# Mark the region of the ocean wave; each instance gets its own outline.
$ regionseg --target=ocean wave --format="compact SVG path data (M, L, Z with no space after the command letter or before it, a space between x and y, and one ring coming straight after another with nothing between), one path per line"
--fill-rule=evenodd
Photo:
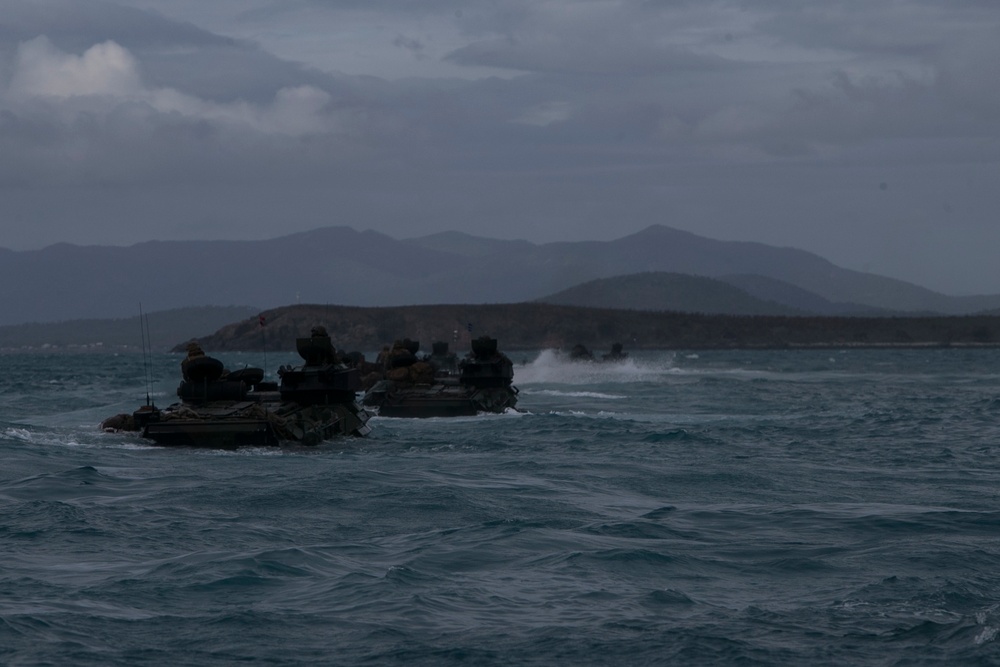
M515 367L515 384L526 385L552 383L567 384L622 383L655 380L667 374L683 372L673 364L672 356L655 360L639 361L629 358L624 361L611 363L572 361L555 350L543 350L534 360L526 364Z
M574 385L587 384L680 383L715 379L789 383L851 382L871 375L852 367L843 367L836 358L831 357L818 364L813 361L801 366L779 366L731 356L666 353L637 355L618 362L605 362L573 361L560 351L550 349L541 351L534 360L515 367L515 382L522 386L557 384ZM905 382L908 376L897 376L896 380Z
M532 395L553 396L575 398L593 398L613 400L619 400L629 398L625 395L615 394L611 394L593 391L564 391L549 389L531 390L522 392L527 395Z

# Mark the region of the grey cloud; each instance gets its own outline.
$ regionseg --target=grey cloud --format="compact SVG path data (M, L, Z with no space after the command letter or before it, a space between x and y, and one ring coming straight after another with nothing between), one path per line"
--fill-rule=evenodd
M501 4L493 11L481 11L462 22L471 35L481 34L485 36L447 54L446 59L468 65L485 65L529 72L589 73L638 77L657 72L727 69L736 64L713 53L700 52L696 47L713 36L700 35L693 43L686 38L678 39L675 34L701 25L707 18L702 10L682 17L674 8L651 8L641 3L593 3L582 9L573 3L514 3ZM715 31L720 39L725 30L720 28Z
M528 72L577 73L611 75L624 72L636 77L657 72L711 70L734 66L718 56L695 54L678 48L656 47L623 43L598 43L585 39L574 40L570 43L547 40L522 41L516 38L499 38L475 43L449 53L445 58L460 64L496 67Z
M97 0L8 0L4 5L0 36L5 44L32 38L43 34L62 50L81 51L98 42L113 40L129 49L149 51L166 48L175 49L182 46L199 47L232 43L233 40L208 32L188 23L167 20L155 14L114 3Z
M124 243L168 236L258 238L328 224L345 224L408 237L452 228L510 239L611 238L659 222L714 236L803 247L855 268L866 266L910 279L944 261L933 251L961 235L967 272L933 269L937 287L969 290L988 283L1000 291L988 254L999 199L992 186L999 159L1000 95L993 71L1000 49L990 35L1000 11L982 3L909 0L890 12L876 3L760 1L582 3L568 2L216 2L134 0L136 7L163 9L163 14L88 0L15 1L0 25L0 246L30 247L59 240ZM504 76L385 79L350 75L277 58L244 33L229 38L198 27L199 11L260 22L265 14L289 34L305 19L362 28L378 17L392 27L373 36L372 49L435 66L504 68ZM98 78L45 79L63 64ZM913 245L906 261L891 254L901 241ZM453 44L445 64L433 60L441 43ZM115 62L123 78L99 78ZM183 6L191 21L165 18ZM926 244L901 230L919 230Z
M811 5L781 1L757 5L758 16L754 26L761 32L810 49L825 48L843 49L847 52L930 57L956 43L956 38L967 39L976 35L993 33L997 24L996 7L984 3L959 0L950 3L916 0L899 3L873 3L862 0L832 0Z
M460 0L426 0L419 2L401 2L397 0L284 0L280 3L262 2L255 3L244 0L230 0L230 4L236 8L241 19L258 20L298 14L353 12L389 13L408 15L425 15L433 13L451 13L464 8L473 7L477 4L493 4L479 0L471 0L467 2Z
M397 35L393 40L393 45L411 52L418 57L424 48L423 44L419 39L406 37L402 35Z
M340 85L334 76L276 58L250 42L219 36L189 24L170 20L154 14L114 4L89 0L12 0L10 7L6 7L0 37L0 56L4 71L8 77L19 45L43 35L56 48L67 53L80 54L97 44L110 41L129 51L140 62L143 80L151 86L173 88L206 99L221 101L241 99L259 102L272 98L278 89L298 85L309 85L334 88Z

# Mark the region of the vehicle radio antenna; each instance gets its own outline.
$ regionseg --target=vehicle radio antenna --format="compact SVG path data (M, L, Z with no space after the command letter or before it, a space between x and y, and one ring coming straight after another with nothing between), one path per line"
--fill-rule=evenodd
M266 378L267 370L267 350L265 329L266 319L265 314L259 314L259 323L262 339L263 361L263 367L264 375Z
M139 304L139 319L141 334L143 360L144 380L146 392L146 406L151 405L150 396L151 371L149 367L151 354L149 337L149 332L148 319L144 315L141 302Z

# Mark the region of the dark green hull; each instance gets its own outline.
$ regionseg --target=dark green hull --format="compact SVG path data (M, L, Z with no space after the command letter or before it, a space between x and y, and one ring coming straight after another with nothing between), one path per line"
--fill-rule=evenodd
M312 445L340 436L364 436L370 432L367 422L370 416L366 411L355 403L340 403L325 405L305 405L289 402L272 403L243 401L234 403L216 402L198 406L177 404L148 416L142 427L142 436L160 445L213 448L224 448L276 446L286 442Z
M422 385L398 387L388 380L375 386L364 396L364 405L377 411L377 415L386 417L415 418L473 416L482 413L501 413L515 408L517 401L517 390L514 386L480 389L453 384Z

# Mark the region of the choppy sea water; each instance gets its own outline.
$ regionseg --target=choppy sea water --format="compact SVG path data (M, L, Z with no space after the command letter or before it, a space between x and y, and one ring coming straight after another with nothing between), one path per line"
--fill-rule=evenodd
M0 356L0 663L7 665L199 665L249 663L273 665L661 665L996 665L1000 652L1000 351L938 349L640 353L621 365L571 365L550 352L514 354L522 414L427 420L374 419L372 436L307 447L213 451L157 448L135 437L98 432L99 420L143 403L147 389L160 406L172 402L180 357L156 354L147 373L142 355L32 354ZM260 355L229 355L227 366L263 365ZM268 367L296 361L271 356Z

